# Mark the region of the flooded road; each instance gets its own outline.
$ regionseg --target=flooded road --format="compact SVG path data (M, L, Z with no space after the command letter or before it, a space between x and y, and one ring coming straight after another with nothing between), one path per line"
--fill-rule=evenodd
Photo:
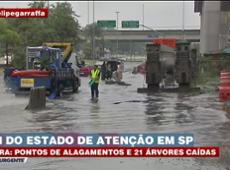
M46 110L34 112L28 111L24 109L28 103L28 97L17 96L6 91L2 77L0 83L0 128L2 133L25 132L60 132L93 133L103 132L114 133L144 133L173 132L190 132L194 134L196 145L216 145L225 148L220 158L211 159L207 158L198 159L196 158L96 158L65 158L51 159L34 158L29 159L27 164L1 164L0 169L44 170L61 170L65 168L82 170L89 169L108 170L113 169L156 170L161 169L172 170L195 169L193 170L205 169L213 170L230 168L230 154L229 150L230 136L230 123L228 114L222 110L222 105L218 100L218 92L206 94L195 95L179 93L158 93L150 95L137 93L137 88L145 86L145 80L143 75L131 75L132 67L138 63L127 63L125 66L126 71L123 80L127 83L133 84L129 86L108 85L103 82L100 83L99 88L100 94L98 103L92 103L90 100L90 90L88 86L89 78L83 77L79 93L71 95L64 95L58 100L48 101Z

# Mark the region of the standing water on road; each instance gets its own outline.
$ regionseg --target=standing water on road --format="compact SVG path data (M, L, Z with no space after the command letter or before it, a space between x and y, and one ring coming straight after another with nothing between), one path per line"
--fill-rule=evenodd
M194 134L196 145L217 145L226 148L221 158L210 159L204 158L200 159L196 158L168 158L164 159L158 158L102 158L98 159L82 158L58 158L53 159L35 158L30 158L27 164L23 165L7 165L0 168L1 169L21 169L25 170L36 169L44 169L48 170L69 168L70 169L98 169L102 170L113 169L126 169L133 167L132 169L173 169L177 170L181 169L225 169L230 167L229 158L230 154L228 152L229 148L227 144L230 142L230 122L227 113L222 110L222 103L219 102L217 93L213 92L208 94L193 95L185 93L170 93L142 94L137 93L137 88L145 86L145 80L143 75L135 75L131 74L133 66L137 65L137 63L126 63L123 81L132 85L129 86L110 85L100 82L99 89L100 93L98 103L92 103L90 100L90 90L88 84L89 78L83 76L80 89L78 93L70 95L64 94L60 99L48 101L46 110L32 112L24 109L29 101L28 96L16 96L8 91L4 84L3 74L0 83L0 121L1 133L26 132L60 132L93 133L105 132L110 133L138 133L179 132L189 132Z

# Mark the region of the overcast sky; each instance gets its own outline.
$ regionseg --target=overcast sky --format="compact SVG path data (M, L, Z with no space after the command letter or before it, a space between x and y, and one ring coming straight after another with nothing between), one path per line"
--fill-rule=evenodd
M104 1L94 1L95 11L95 21L100 20L115 20L117 19L115 11L119 11L120 12L118 16L119 20L119 28L121 27L120 20L139 20L140 24L143 24L143 10L144 12L144 25L145 25L154 29L182 29L183 25L183 2L184 4L184 25L185 29L199 29L200 23L200 17L198 13L194 13L194 1L157 1L153 2L149 1L136 1L132 2L128 1L112 1L108 2ZM79 20L80 25L83 27L88 23L88 4L89 6L89 23L92 23L93 19L93 1L68 1L72 4L73 8L78 15L80 15ZM28 1L0 1L0 7L27 7ZM54 3L54 1L50 1L50 3ZM143 3L144 5L144 11L143 8Z

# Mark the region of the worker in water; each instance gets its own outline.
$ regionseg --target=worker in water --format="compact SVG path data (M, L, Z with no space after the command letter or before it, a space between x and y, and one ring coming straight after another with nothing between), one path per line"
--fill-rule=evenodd
M111 80L112 76L112 72L113 74L112 70L111 65L110 63L107 63L106 77L107 80Z
M105 60L101 66L101 79L104 80L106 79L106 74L107 70Z
M99 86L100 74L100 70L97 65L94 65L94 68L91 70L90 75L91 80L90 80L89 84L91 88L91 99L93 100L96 95L96 100L98 100L99 95L98 84Z

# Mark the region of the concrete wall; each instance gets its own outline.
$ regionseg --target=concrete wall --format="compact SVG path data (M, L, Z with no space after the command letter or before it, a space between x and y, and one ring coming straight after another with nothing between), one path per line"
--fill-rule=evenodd
M142 30L135 31L131 30L127 31L121 30L118 31L105 31L103 32L105 41L106 40L115 40L129 41L127 40L136 41L152 41L152 40L157 37L152 37L153 33L152 31ZM161 36L158 37L160 38L174 38L181 39L182 30L175 30L171 29L173 30L157 30ZM191 40L196 42L200 40L200 30L186 30L184 31L185 35L185 39Z
M201 15L201 21L200 42L200 50L201 54L208 53L214 53L218 52L224 48L225 48L228 40L229 26L228 12L224 12L220 10L221 2L222 1L204 1L203 3Z

